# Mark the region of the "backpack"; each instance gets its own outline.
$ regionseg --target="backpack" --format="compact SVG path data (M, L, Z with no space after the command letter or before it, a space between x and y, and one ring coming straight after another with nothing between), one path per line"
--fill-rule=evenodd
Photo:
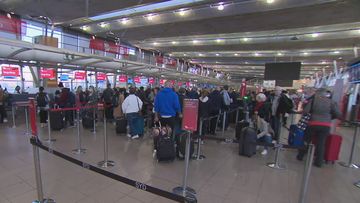
M284 114L285 113L291 113L293 108L294 108L293 102L290 98L283 94L282 94L280 98L279 105L282 105L283 107Z
M36 100L37 98L37 106L42 107L46 107L47 103L48 103L47 100L46 93L38 93Z

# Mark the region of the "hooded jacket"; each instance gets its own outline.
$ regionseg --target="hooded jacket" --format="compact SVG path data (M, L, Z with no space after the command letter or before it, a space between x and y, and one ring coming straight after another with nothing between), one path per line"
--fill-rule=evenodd
M157 95L155 99L155 112L159 113L161 117L165 117L163 116L170 117L175 117L177 112L181 112L181 110L178 95L170 88L163 88Z

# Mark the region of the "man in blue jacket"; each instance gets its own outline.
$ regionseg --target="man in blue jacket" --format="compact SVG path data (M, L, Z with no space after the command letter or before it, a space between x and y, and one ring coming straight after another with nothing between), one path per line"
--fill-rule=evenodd
M155 122L160 121L163 127L164 126L169 126L173 131L175 125L176 119L177 112L180 118L182 117L181 109L179 101L178 95L173 91L171 83L167 81L165 84L164 88L158 93L155 99Z

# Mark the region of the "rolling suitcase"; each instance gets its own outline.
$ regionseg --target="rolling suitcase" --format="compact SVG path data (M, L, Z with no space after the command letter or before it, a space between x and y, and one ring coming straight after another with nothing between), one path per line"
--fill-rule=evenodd
M126 134L127 132L127 120L124 118L119 118L121 119L117 119L116 122L116 133L119 134Z
M83 128L88 129L93 129L94 127L94 117L92 112L85 112L84 116L82 118L82 122Z
M241 135L239 141L239 155L250 157L256 154L256 146L255 142L257 141L257 134L255 129L250 127L246 127L241 131Z
M242 129L246 128L244 127L249 127L249 122L245 121L241 121L237 123L236 122L235 133L236 140L240 140L239 139L241 135Z
M175 148L175 144L173 140L170 136L162 135L160 135L156 143L156 152L157 160L160 161L174 161L174 160L176 156Z
M49 117L50 123L50 127L52 130L59 131L63 129L64 127L64 120L63 120L64 118L62 112L58 111L51 111L50 114L50 119Z
M304 131L298 128L297 125L291 125L289 130L288 143L291 146L301 147L304 146Z
M185 157L186 147L186 141L187 133L184 133L177 136L177 148L178 154L180 158L184 158ZM190 144L190 156L191 158L194 152L195 144L193 140L194 139L191 139Z
M324 155L324 159L326 162L330 162L333 164L339 159L339 155L341 147L342 141L342 137L339 135L333 134L331 134L326 138ZM317 142L316 137L312 137L312 143L316 145L317 145Z

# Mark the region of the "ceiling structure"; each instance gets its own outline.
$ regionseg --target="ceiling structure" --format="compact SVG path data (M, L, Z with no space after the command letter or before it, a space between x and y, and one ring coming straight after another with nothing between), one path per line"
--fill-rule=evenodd
M324 70L329 72L333 70L333 61L337 60L340 67L353 58L356 47L360 47L360 0L237 0L227 1L191 0L173 0L167 1L145 0L141 1L81 0L69 0L57 1L53 0L19 1L0 1L0 8L7 11L12 11L21 15L43 15L51 18L55 24L80 30L98 36L106 37L115 36L140 48L162 52L172 57L184 59L201 65L230 73L234 81L244 78L263 78L264 64L268 62L278 62L301 61L303 65L301 73L302 77L312 76L315 72Z

